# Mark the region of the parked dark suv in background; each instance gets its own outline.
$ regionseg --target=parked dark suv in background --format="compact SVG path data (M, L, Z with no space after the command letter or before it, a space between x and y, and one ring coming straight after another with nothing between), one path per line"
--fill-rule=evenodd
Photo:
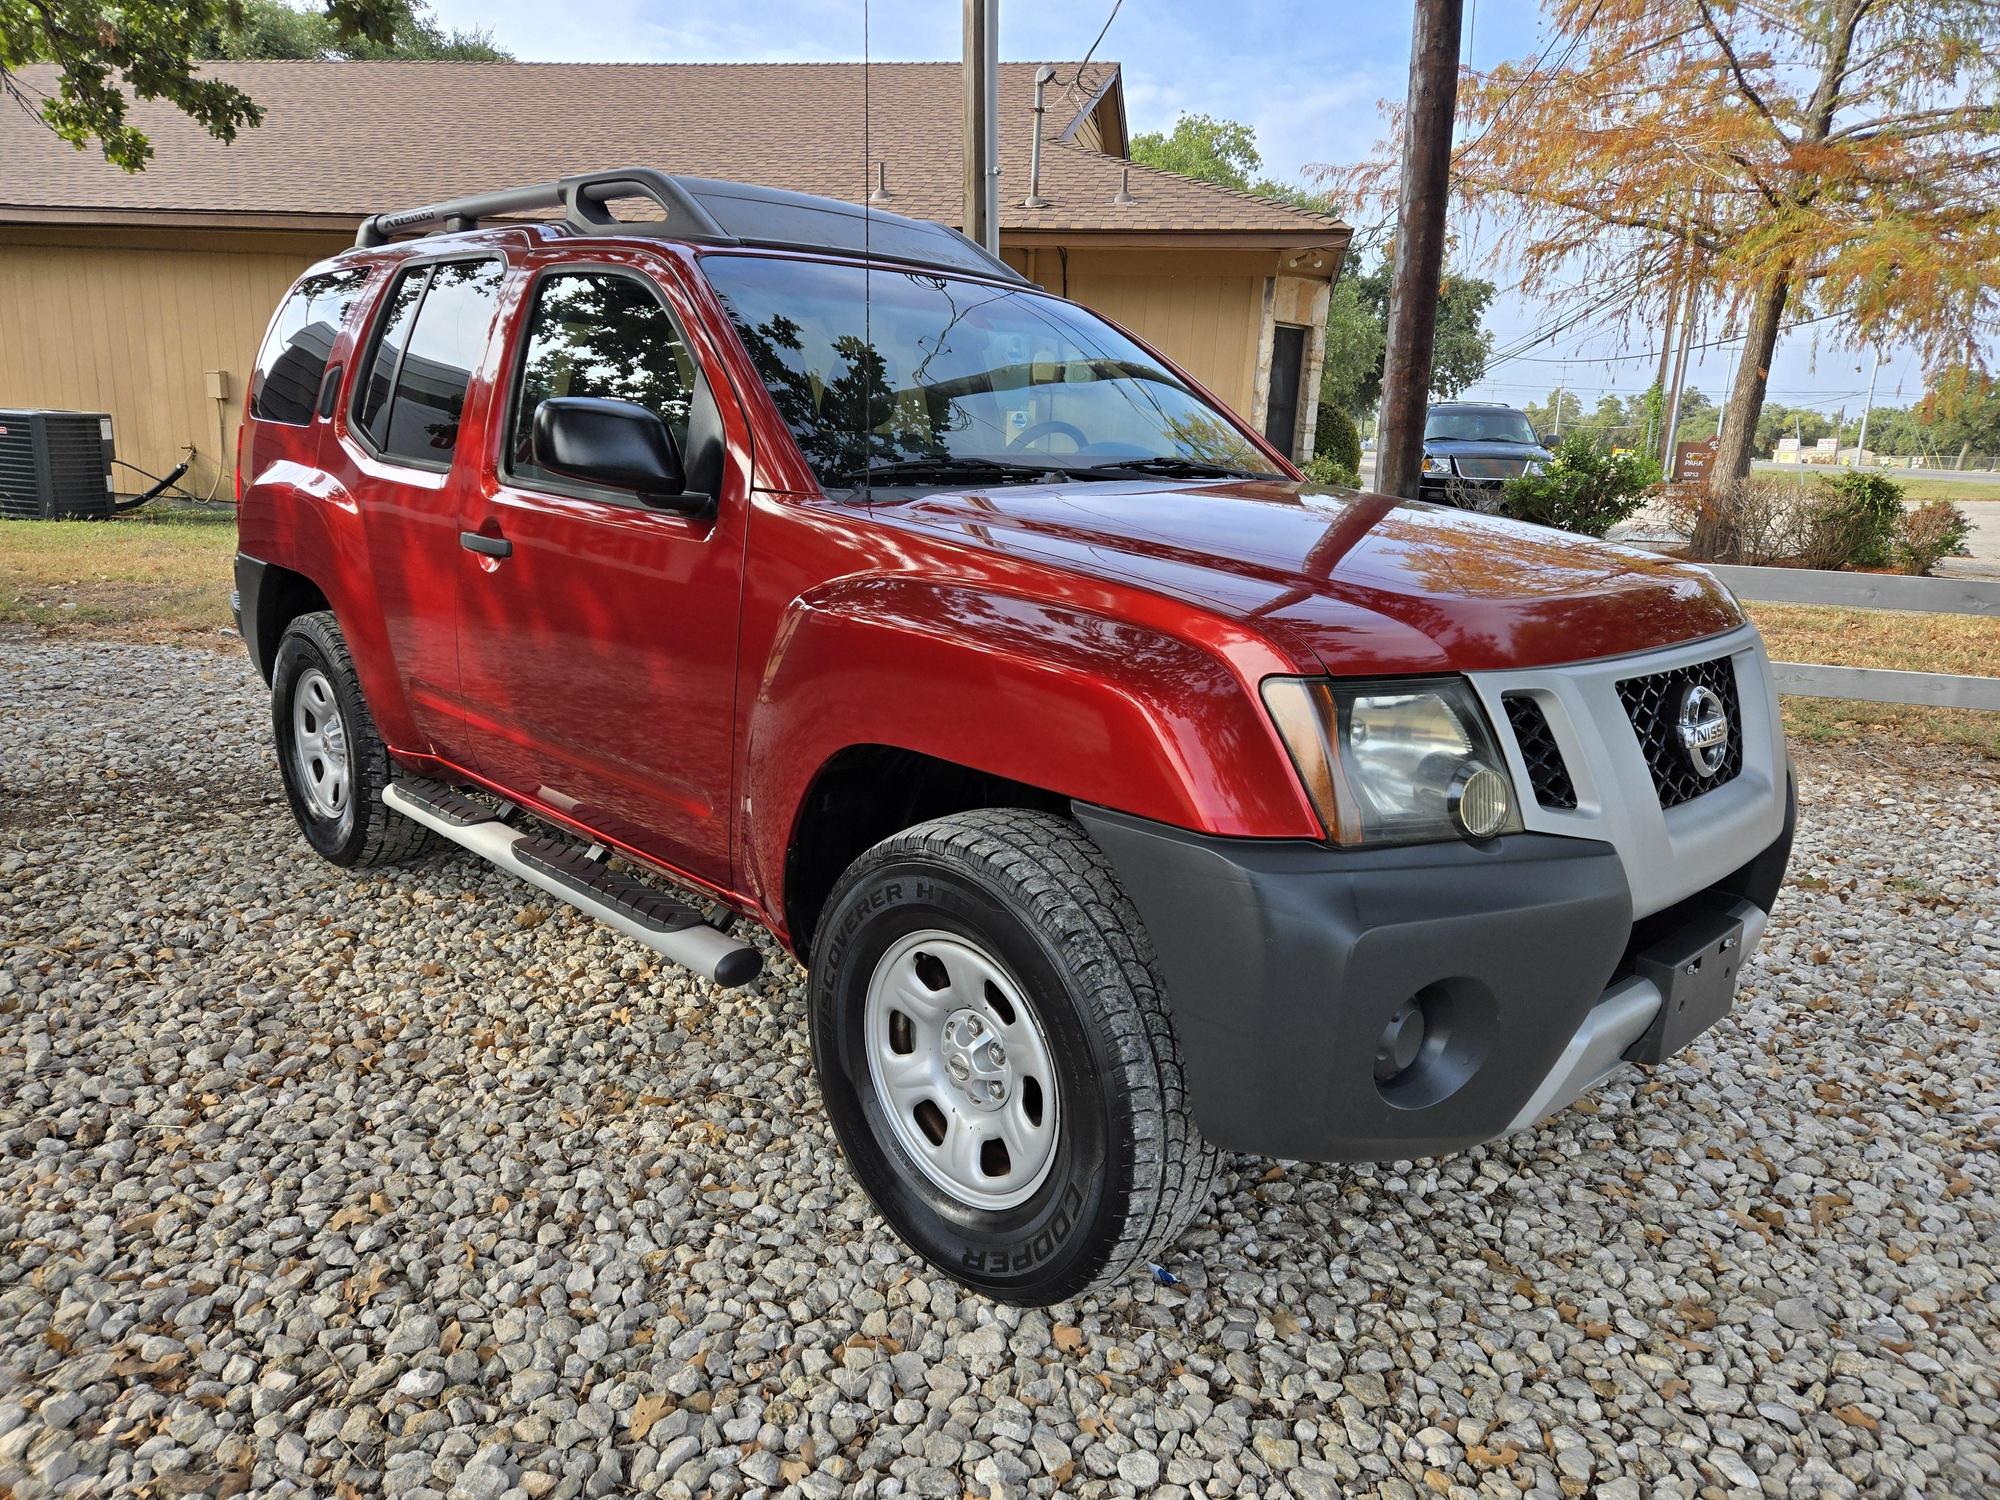
M1496 403L1451 402L1432 405L1426 417L1420 498L1477 509L1490 509L1506 480L1537 470L1551 455L1525 415L1517 409Z

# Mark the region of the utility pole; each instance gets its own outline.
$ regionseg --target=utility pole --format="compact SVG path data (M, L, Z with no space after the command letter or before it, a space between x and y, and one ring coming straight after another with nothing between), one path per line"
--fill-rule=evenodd
M1676 356L1665 426L1663 469L1671 483L1678 478L1675 472L1675 452L1681 401L1690 344L1696 324L1698 304L1698 285L1693 278L1696 264L1691 258L1689 279L1679 346Z
M1877 376L1879 372L1879 346L1872 351L1870 379L1866 401L1860 423L1857 445L1856 467L1865 464L1866 441L1870 416L1875 398Z
M963 230L967 237L994 254L998 254L998 104L997 93L999 0L963 0Z
M1386 333L1385 360L1378 439L1376 489L1382 493L1415 499L1420 483L1423 429L1427 410L1449 193L1449 174L1463 12L1461 0L1416 0L1406 117L1406 136Z

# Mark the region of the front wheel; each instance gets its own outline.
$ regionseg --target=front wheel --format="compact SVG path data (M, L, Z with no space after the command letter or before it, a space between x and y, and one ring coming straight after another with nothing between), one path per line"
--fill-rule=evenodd
M391 759L368 710L345 638L331 612L300 615L286 627L274 657L272 687L273 734L288 802L307 841L325 859L342 867L365 867L399 862L434 851L439 845L430 830L391 811L380 798L393 773Z
M1025 810L988 810L945 818L895 835L859 858L838 883L819 924L810 979L814 1057L829 1115L851 1168L891 1226L924 1258L971 1287L1005 1301L1039 1306L1127 1275L1160 1257L1207 1201L1218 1161L1188 1114L1180 1055L1142 923L1095 844L1070 821Z

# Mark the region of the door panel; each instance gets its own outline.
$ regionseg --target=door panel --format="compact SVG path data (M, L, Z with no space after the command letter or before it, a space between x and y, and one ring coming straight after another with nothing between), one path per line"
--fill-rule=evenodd
M618 268L552 267L529 288L509 364L510 412L495 422L494 471L464 517L467 530L511 544L504 558L463 551L460 563L460 660L474 768L483 776L629 846L716 885L728 884L733 703L747 469L723 461L728 426L741 423L725 390L719 403L653 284ZM716 496L711 513L694 519L646 506L631 496L575 484L533 467L523 439L535 402L553 395L590 395L635 401L659 412L677 435L694 487Z
M455 465L463 419L468 429L477 421L478 369L483 363L506 266L496 258L415 264L400 271L378 310L372 341L353 382L353 405L335 419L345 483L362 516L368 569L419 743L395 747L458 758L465 750L459 676L456 601L459 566L458 532L466 469Z

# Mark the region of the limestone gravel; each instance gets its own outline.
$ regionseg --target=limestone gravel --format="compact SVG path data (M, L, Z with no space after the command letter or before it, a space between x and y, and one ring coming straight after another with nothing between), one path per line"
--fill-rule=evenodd
M1890 749L1805 751L1797 872L1731 1019L1650 1078L1630 1072L1540 1130L1453 1158L1352 1168L1232 1162L1217 1201L1153 1279L1038 1313L995 1307L911 1260L845 1175L812 1087L798 968L778 954L757 986L722 994L463 857L354 878L314 861L287 821L259 687L235 654L0 635L0 1493L524 1497L618 1494L1223 1495L1983 1496L2000 1492L2000 927L1992 767Z

